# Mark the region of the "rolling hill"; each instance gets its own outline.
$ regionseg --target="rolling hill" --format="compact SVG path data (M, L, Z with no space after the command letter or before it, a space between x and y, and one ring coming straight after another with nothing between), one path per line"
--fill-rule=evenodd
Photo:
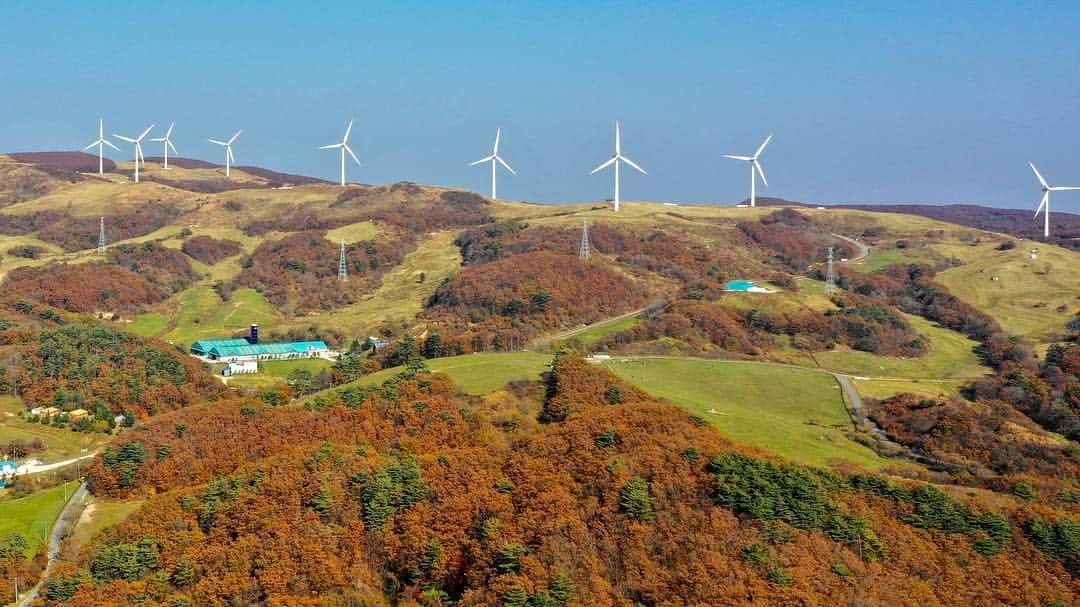
M1080 254L1061 245L1017 241L1025 228L1015 212L933 207L822 207L772 202L755 209L630 202L616 215L604 204L541 205L495 200L457 189L406 183L344 186L252 167L235 167L229 180L215 164L178 158L166 172L150 157L136 185L123 161L98 177L94 156L64 153L0 156L0 367L0 389L17 407L106 405L82 429L106 444L89 474L94 495L139 504L131 515L72 552L46 583L45 605L271 603L297 605L619 605L714 604L1071 604L1080 594L1076 550L1080 457ZM255 321L266 339L323 339L342 354L335 363L264 362L262 373L222 385L183 351L196 339L239 335ZM823 257L830 245L839 251L839 293L825 294ZM588 221L592 255L578 257L582 222ZM747 279L763 289L735 294L727 284ZM101 219L109 245L105 256L96 252ZM871 246L866 259L840 235ZM348 278L337 279L342 246ZM15 429L32 427L25 411Z

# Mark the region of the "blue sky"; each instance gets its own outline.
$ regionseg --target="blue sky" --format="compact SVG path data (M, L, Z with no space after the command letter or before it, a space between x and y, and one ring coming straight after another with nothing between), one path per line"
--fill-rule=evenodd
M729 204L747 196L748 174L745 165L720 158L721 153L748 153L772 130L777 136L762 158L771 186L760 193L811 202L973 202L1012 207L1033 207L1040 193L1025 163L1032 159L1052 182L1080 186L1080 3L987 2L719 3L515 2L511 3L215 2L141 3L8 2L0 10L0 109L0 151L78 149L95 138L97 116L104 115L108 132L133 133L150 123L177 122L174 139L182 155L220 161L221 150L205 140L246 129L234 149L239 163L334 178L338 157L315 147L338 141L349 117L357 119L352 142L365 167L350 170L350 178L372 184L406 180L487 191L489 172L466 163L487 154L497 125L504 129L503 155L520 173L499 179L502 197L542 202L593 200L611 196L611 176L586 174L611 154L614 119L623 122L624 152L651 173L624 176L623 198ZM1080 212L1080 195L1055 197L1055 208Z

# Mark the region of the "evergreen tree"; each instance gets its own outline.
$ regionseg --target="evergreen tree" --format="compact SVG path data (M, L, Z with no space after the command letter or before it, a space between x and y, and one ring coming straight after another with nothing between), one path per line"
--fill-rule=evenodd
M633 518L645 521L651 520L654 514L651 495L647 481L639 476L635 476L624 486L620 493L620 505L622 510Z

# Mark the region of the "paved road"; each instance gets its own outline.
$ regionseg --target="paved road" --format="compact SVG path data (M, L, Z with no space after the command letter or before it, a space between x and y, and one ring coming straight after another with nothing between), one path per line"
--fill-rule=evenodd
M45 570L42 575L42 580L17 602L18 607L23 607L32 603L38 597L44 581L48 576L50 570L59 556L60 545L67 532L77 524L78 519L76 515L90 497L85 484L83 482L70 498L54 524L49 540L48 549L48 562Z
M833 233L832 236L845 241L857 247L860 253L856 257L850 258L844 263L849 263L861 261L869 255L870 251L870 247L859 241L849 237Z
M55 463L47 464L28 463L18 467L16 475L35 474L40 473L74 464L80 461L95 457L97 452Z

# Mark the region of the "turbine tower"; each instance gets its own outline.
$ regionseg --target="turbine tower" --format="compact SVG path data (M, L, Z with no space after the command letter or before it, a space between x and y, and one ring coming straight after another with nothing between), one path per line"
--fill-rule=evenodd
M176 149L171 140L171 134L174 127L174 123L171 123L168 129L163 137L150 139L154 142L163 142L164 154L163 170L168 170L169 150L172 149L174 153L178 154Z
M834 248L830 246L828 249L826 282L825 291L826 295L833 295L837 292L835 268L834 267Z
M345 243L342 239L340 246L340 255L338 269L338 277L340 281L345 281L348 279L346 255Z
M242 134L243 130L238 130L231 138L226 141L222 141L214 139L208 139L209 142L225 147L225 173L226 177L230 177L230 170L231 166L235 161L231 146L240 135Z
M98 245L97 253L100 255L106 255L106 243L105 228L104 219L103 215L100 219L100 225Z
M1040 212L1044 212L1044 238L1048 239L1050 235L1050 193L1056 191L1080 190L1080 187L1070 186L1050 186L1036 168L1033 163L1029 162L1029 165L1040 183L1043 193L1043 195L1039 206L1035 213L1034 217L1037 218Z
M501 135L501 128L497 128L496 136L492 154L483 158L470 163L470 167L487 162L491 162L492 179L491 198L496 200L497 196L496 180L497 170L497 164L502 164L511 174L516 175L516 173L507 162L498 155L499 146Z
M737 160L748 161L751 167L750 206L755 208L756 204L756 177L759 176L765 186L768 186L767 180L758 159L773 137L770 133L752 156L729 155L725 154L723 157Z
M615 154L608 160L590 172L590 176L611 165L614 164L614 193L613 208L614 212L618 212L620 207L620 163L623 162L645 175L649 174L630 159L621 154L621 147L620 126L618 121L616 121L615 128Z
M340 181L341 186L346 186L346 152L350 155L359 167L361 163L348 145L348 141L354 121L350 120L341 143L323 146L318 149L340 149L341 176Z
M583 220L583 228L581 242L579 252L579 257L582 259L588 259L590 256L590 246L588 230L588 225L587 220Z
M156 125L152 124L137 137L133 138L123 136L118 134L114 134L118 139L134 144L135 165L134 180L137 184L139 181L139 174L140 164L145 160L141 146L142 139L145 138Z
M104 137L103 117L99 121L99 138L94 142L82 149L85 151L91 149L96 145L98 147L99 157L99 175L103 175L103 147L107 145L117 151L120 151L118 147Z

